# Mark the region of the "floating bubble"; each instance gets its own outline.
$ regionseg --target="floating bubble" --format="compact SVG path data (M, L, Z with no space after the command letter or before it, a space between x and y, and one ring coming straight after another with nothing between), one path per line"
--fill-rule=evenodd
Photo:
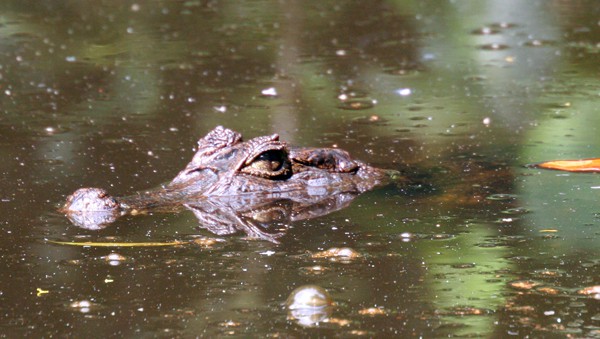
M286 306L288 310L288 318L296 320L299 325L309 327L317 326L321 322L325 321L331 315L333 306L333 301L327 291L321 287L316 285L304 285L295 289L286 300Z
M101 257L111 266L117 266L127 261L128 259L124 256L115 252L113 252L108 255L104 257Z

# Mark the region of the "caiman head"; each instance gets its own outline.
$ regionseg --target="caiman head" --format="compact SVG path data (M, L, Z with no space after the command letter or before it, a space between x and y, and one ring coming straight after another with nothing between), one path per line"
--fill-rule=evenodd
M325 196L343 193L360 193L380 184L386 175L384 171L369 166L359 161L353 160L344 150L323 148L291 148L284 142L280 141L278 135L263 136L244 141L240 133L218 126L198 141L198 148L191 162L169 183L159 188L120 198L111 197L104 189L94 188L81 188L67 198L67 202L61 210L71 217L90 218L91 213L100 215L105 224L113 221L118 216L130 212L155 209L165 206L200 204L204 201L218 199L221 203L235 206L237 201L242 199L249 204L261 204L270 199L285 199L301 203L308 204Z

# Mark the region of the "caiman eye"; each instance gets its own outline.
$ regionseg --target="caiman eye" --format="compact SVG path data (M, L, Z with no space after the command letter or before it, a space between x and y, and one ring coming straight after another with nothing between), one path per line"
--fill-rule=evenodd
M289 176L290 172L290 163L287 152L280 150L270 150L262 153L253 159L250 164L241 169L242 172L253 175L266 178L283 178Z
M259 155L252 163L253 164L262 168L272 171L276 171L280 170L283 165L285 160L283 152L279 151L268 151Z

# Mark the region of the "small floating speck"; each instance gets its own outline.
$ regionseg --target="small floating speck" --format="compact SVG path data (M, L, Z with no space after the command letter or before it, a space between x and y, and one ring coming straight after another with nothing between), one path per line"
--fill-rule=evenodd
M402 88L395 90L395 93L401 96L410 96L412 93L412 89L408 88Z
M76 301L72 302L69 306L72 308L77 310L82 313L87 313L89 312L91 308L95 306L95 304L87 300L82 300L80 301Z
M369 116L358 117L353 119L352 120L353 123L362 124L383 124L388 122L388 120L384 119L377 115L371 115Z
M454 264L450 266L453 268L459 269L463 269L474 268L476 266L475 263L463 263L461 264Z
M278 94L276 88L272 87L264 89L261 91L261 95L267 97L276 97Z
M416 121L422 121L426 120L429 121L433 120L433 118L429 116L413 116L409 118L409 120Z
M338 104L338 108L346 110L361 110L373 108L377 102L376 100L372 99L351 99L349 100L343 101L339 106Z
M489 26L493 28L505 29L517 27L517 24L506 22L496 22L498 23L493 23L490 25Z
M436 234L433 234L429 236L429 239L432 240L442 240L451 239L455 237L455 235L451 234L440 233Z
M344 101L349 99L358 98L365 98L369 95L366 91L354 88L343 88L342 91L337 97L339 100Z
M503 211L501 213L509 215L519 215L529 213L530 211L529 209L522 207L517 207L513 208L510 208Z
M400 234L400 239L401 237L402 241L406 242L410 241L410 240L415 238L415 235L409 232L405 232Z
M542 47L551 46L556 44L556 42L551 40L542 40L534 39L529 41L528 41L523 44L524 46L533 47Z
M499 201L508 201L513 200L517 198L517 196L513 194L493 194L485 198L488 200Z
M223 105L219 106L214 106L213 109L217 112L222 113L226 113L227 109L227 107Z
M78 59L74 56L68 56L64 59L68 62L76 62L77 60Z
M471 34L476 35L491 35L500 33L500 31L499 29L486 26L484 26L471 31Z
M509 46L505 44L493 43L489 44L484 44L479 46L479 49L484 50L496 51L499 50L505 50L509 48Z
M330 269L320 265L315 265L313 266L300 268L301 272L302 272L307 275L319 275L324 273Z

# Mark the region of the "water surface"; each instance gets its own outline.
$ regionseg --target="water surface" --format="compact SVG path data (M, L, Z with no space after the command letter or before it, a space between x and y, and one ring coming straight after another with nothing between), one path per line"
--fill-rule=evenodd
M7 336L198 337L322 336L327 337L556 336L599 337L599 183L597 175L564 173L524 168L525 164L546 160L600 156L599 7L597 1L547 1L413 2L409 1L347 2L255 1L251 2L173 1L124 2L107 0L71 2L5 1L0 7L0 188L0 245L3 269L0 280L0 333ZM191 158L196 140L218 124L252 137L276 132L295 145L338 147L375 166L399 171L411 180L411 185L391 184L360 196L346 209L313 219L272 225L287 230L279 244L250 239L241 234L220 237L200 228L191 212L126 217L99 231L78 228L56 210L68 194L82 186L102 187L119 196L168 182ZM292 290L307 283L325 288L335 303L331 312L313 320L295 318L284 305ZM56 244L49 241L140 242L197 241L185 245L158 247L78 247ZM360 256L348 260L320 255L329 248L351 247Z

